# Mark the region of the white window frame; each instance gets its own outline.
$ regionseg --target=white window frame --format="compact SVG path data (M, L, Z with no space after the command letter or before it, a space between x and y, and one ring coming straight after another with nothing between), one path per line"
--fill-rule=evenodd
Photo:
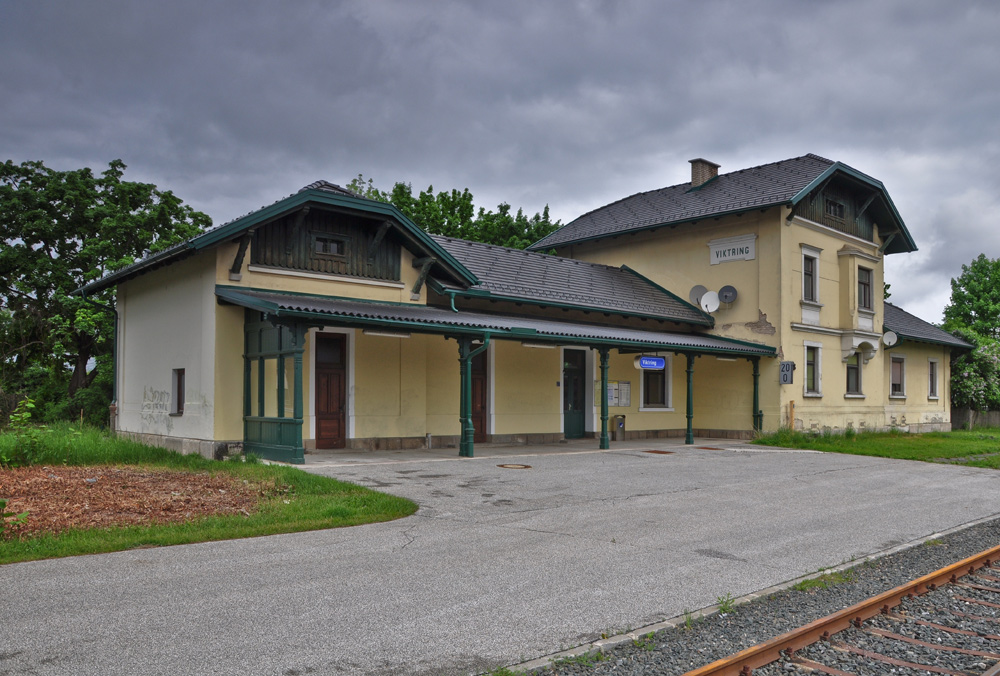
M857 270L857 306L860 311L864 311L873 312L875 308L875 280L874 269L858 265ZM862 286L861 282L862 270L868 273L868 281L867 285L868 291L868 305L862 305L863 297L861 291Z
M940 399L940 360L935 358L930 358L928 361L928 400L936 400Z
M864 361L860 352L854 352L844 360L845 366L844 378L845 394L845 398L861 399L865 398L864 387L863 367ZM846 362L853 357L857 358L858 380L858 388L856 392L847 391L847 370L850 365Z
M821 249L804 244L801 244L801 284L800 297L803 303L820 305L819 282L820 259ZM806 257L814 260L812 299L807 299L806 289L805 262Z
M803 346L804 367L803 372L803 396L807 398L820 398L823 396L822 391L822 352L823 344L818 342L804 341ZM816 362L815 366L816 384L816 390L812 391L808 390L808 351L811 347L816 350Z
M640 370L639 387L639 412L674 412L672 396L672 355L660 355L655 355L664 357L664 385L665 389L664 396L665 406L646 407L645 402L645 373L646 369Z
M906 385L907 381L906 370L906 358L904 354L892 353L890 357L889 399L906 399ZM900 371L901 380L900 385L900 393L893 392L893 364L898 361L901 364Z

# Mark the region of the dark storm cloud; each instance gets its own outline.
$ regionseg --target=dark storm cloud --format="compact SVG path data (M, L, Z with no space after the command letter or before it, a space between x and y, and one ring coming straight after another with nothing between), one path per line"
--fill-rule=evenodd
M894 300L928 319L937 319L948 293L947 280L980 251L1000 257L992 214L998 213L998 87L1000 12L991 3L887 2L519 2L485 3L393 1L328 3L312 2L28 3L0 0L0 143L3 159L41 159L53 167L100 166L119 156L130 166L128 177L158 183L222 221L238 216L321 178L343 183L361 171L384 187L403 179L418 188L470 188L482 207L505 201L533 212L548 203L563 221L631 193L687 180L689 158L704 156L731 170L813 152L851 165L885 182L922 252L888 259L889 275L906 275L907 284L894 283Z

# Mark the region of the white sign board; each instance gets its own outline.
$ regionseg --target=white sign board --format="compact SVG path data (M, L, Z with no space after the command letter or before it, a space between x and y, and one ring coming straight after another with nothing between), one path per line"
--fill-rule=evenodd
M749 234L712 240L707 243L710 249L710 264L714 265L726 262L742 260L753 260L756 256L756 249L755 244L756 234Z
M783 385L786 384L793 384L793 375L795 368L795 363L792 361L781 361L779 368L779 384Z

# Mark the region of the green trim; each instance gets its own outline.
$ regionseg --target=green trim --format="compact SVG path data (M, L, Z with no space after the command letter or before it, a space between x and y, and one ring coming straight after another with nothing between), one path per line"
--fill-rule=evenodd
M291 297L303 297L360 302L397 307L412 307L416 306L435 307L413 302L409 303L403 302L362 299L349 296L337 296L326 294L321 294L251 287L238 286L222 284L216 284L216 295L220 290L228 292L252 292L273 294Z
M410 238L417 247L433 253L441 265L453 276L469 285L477 285L480 280L469 270L394 206L390 204L358 197L351 197L317 189L311 189L296 193L263 208L193 237L188 240L82 287L89 292L106 288L121 280L133 277L160 266L174 262L178 259L234 238L254 227L290 214L307 204L314 204L343 209L348 211L394 219L401 229L401 233Z
M791 198L790 203L793 207L803 200L815 189L821 185L839 171L856 180L877 190L885 205L895 220L899 232L905 241L907 248L900 248L897 252L912 252L917 251L917 247L904 222L881 181L867 175L841 162L836 162Z

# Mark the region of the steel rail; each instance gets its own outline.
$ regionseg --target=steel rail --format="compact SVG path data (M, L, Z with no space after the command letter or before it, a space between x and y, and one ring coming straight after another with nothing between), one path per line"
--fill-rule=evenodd
M887 612L900 603L903 598L922 594L935 589L943 584L956 582L962 576L973 573L978 569L989 565L1000 557L1000 546L997 546L849 607L728 657L687 672L682 676L747 676L752 670L774 662L782 657L782 652L790 650L797 651L822 639L826 639L851 626L858 626L866 620L880 613Z

